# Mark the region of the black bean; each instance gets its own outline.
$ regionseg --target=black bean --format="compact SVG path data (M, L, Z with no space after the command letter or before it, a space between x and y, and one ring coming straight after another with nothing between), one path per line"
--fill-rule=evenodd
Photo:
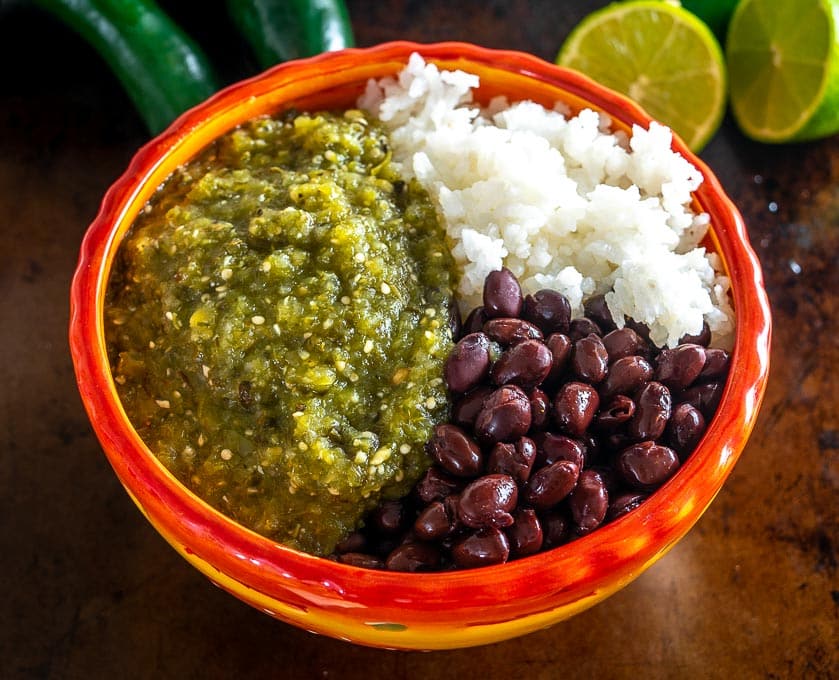
M629 493L624 493L611 500L607 514L607 520L612 521L628 513L641 505L648 495L631 492Z
M730 361L730 356L728 352L722 349L716 348L705 349L706 360L697 380L703 381L716 380L725 377L728 372Z
M575 342L571 360L571 367L575 375L585 382L596 384L602 381L606 376L608 365L608 354L600 336L592 333L580 339Z
M470 477L479 474L483 466L483 457L480 447L465 431L456 425L448 424L443 424L435 426L432 436L426 445L426 450L432 457L446 472L459 477Z
M682 390L691 385L701 372L706 362L705 348L697 344L684 344L672 349L663 349L656 359L655 380L663 384L672 390Z
M521 437L513 444L500 442L494 446L489 456L486 466L486 472L490 474L506 474L513 478L518 485L524 484L528 479L537 456L536 446L532 439L525 437Z
M571 523L565 511L558 509L553 509L539 514L543 535L543 547L548 548L556 547L567 542L570 536Z
M485 278L483 293L483 306L487 318L510 317L519 317L522 311L523 299L521 288L516 278L509 269L504 268L492 272Z
M593 320L583 317L579 317L571 321L568 333L571 340L576 343L579 340L589 335L603 336L602 331Z
M584 308L585 316L594 321L605 333L615 329L615 323L606 303L605 295L598 295L590 298L584 303Z
M456 565L461 568L474 568L507 562L510 550L509 542L505 533L499 529L494 527L480 530L465 537L453 545L451 552L452 557Z
M529 389L540 385L550 372L552 364L552 354L545 344L538 340L525 340L505 350L492 366L490 373L491 380L497 385L514 384Z
M461 316L457 304L453 302L449 307L448 312L448 319L450 332L452 337L455 342L461 338L462 330L463 326Z
M636 355L641 356L645 358L649 356L649 344L637 333L632 328L626 327L619 329L610 332L604 336L603 341L609 355L610 363L625 357Z
M415 521L413 527L414 532L418 538L429 541L442 539L452 534L459 524L456 506L457 496L449 496L443 501L436 501L430 504L420 512Z
M363 533L357 531L349 534L338 543L335 548L335 552L339 554L344 553L353 553L364 552L366 546L367 540Z
M459 493L465 485L465 480L455 477L444 472L436 466L432 465L425 473L418 483L414 487L415 494L420 502L424 504L428 504L434 501L441 500L453 494Z
M337 561L343 564L370 569L384 569L385 565L383 561L374 555L357 552L349 552L337 555Z
M521 557L534 554L541 549L543 542L543 533L541 524L535 510L531 508L518 508L514 514L514 523L505 530L509 541L510 552L517 557Z
M385 566L388 570L410 572L432 571L439 567L441 559L439 549L429 543L417 542L406 542L394 549L388 556L385 562Z
M598 472L592 469L588 469L581 472L576 486L569 496L568 503L571 513L576 533L580 535L587 534L602 524L606 516L609 503L609 495L604 480Z
M510 442L526 434L530 428L532 420L530 402L525 392L520 388L514 385L505 385L491 393L484 401L483 406L476 419L475 426L475 434L481 443L488 445L501 441Z
M494 390L489 386L478 386L465 394L455 401L452 408L452 422L457 425L466 428L473 428L475 420L482 407L484 399Z
M610 400L605 409L601 409L597 414L595 418L594 424L599 430L608 431L616 430L631 419L635 412L635 404L633 400L624 394L618 394Z
M489 338L505 347L513 345L526 340L543 340L544 336L539 328L533 324L522 319L510 318L495 318L487 321L483 327L483 331Z
M540 466L550 465L562 460L572 462L582 469L586 462L586 447L580 441L561 435L549 432L541 433L536 439L537 455L537 461Z
M653 368L643 357L632 355L615 360L609 367L608 374L603 382L598 387L598 392L604 400L619 394L630 395L653 377Z
M475 387L485 379L490 369L490 340L484 333L478 332L467 335L458 342L445 362L444 367L444 376L447 387L453 392L464 393Z
M700 410L707 421L711 419L719 404L724 387L723 383L717 381L695 385L689 388L682 393L680 399L685 402L689 403Z
M698 334L694 335L686 334L679 340L679 344L690 343L697 344L706 347L710 344L711 338L711 332L707 321L703 321L702 329Z
M385 500L380 503L370 515L373 526L381 532L387 534L394 534L400 531L406 523L406 513L404 505L401 500Z
M705 418L697 408L688 403L681 403L674 408L667 426L667 437L670 444L679 454L682 460L695 449L705 431L706 425Z
M568 299L557 291L544 289L525 297L522 313L523 318L539 327L546 336L552 333L567 333L571 317L571 308Z
M653 441L645 441L632 445L621 451L616 462L617 470L627 484L634 488L642 490L651 490L657 488L673 475L679 466L679 459L675 451L668 447L658 444Z
M550 399L544 391L538 388L534 388L528 392L531 408L531 430L543 430L547 426L550 412Z
M472 309L462 324L461 333L463 337L472 333L481 332L488 318L484 310L483 306L479 306Z
M634 415L627 425L627 434L632 438L637 440L652 439L658 439L663 433L671 414L672 400L668 388L658 382L652 381L646 384L637 392L635 400L636 407Z
M549 509L567 497L575 486L580 475L580 468L576 464L566 460L561 460L550 465L541 468L533 473L527 483L524 494L525 500L534 507L541 509Z
M573 344L568 336L561 333L553 333L547 337L546 344L552 355L552 366L546 382L555 383L560 379L565 370L571 356L573 348Z
M496 527L506 527L513 523L513 518L510 513L516 506L518 498L518 490L515 480L508 474L490 474L479 478L470 483L461 493L458 504L458 517L464 525L473 528Z
M593 387L585 383L572 381L564 384L556 394L553 404L553 412L555 421L561 430L577 437L582 436L589 426L599 407L599 396Z

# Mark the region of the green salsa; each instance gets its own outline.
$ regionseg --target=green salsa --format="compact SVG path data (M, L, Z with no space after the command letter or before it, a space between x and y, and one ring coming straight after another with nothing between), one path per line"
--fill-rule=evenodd
M106 325L112 368L124 408L144 441L168 469L199 496L240 523L275 540L315 554L327 554L383 499L404 496L430 463L423 447L433 425L447 418L448 405L441 367L453 344L447 316L452 303L453 262L430 200L418 183L403 181L391 162L386 131L360 111L258 118L225 135L167 180L142 212L121 246L108 291Z

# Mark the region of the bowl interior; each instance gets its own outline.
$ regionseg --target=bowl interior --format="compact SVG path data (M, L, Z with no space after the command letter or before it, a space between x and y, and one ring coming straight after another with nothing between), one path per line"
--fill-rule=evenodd
M290 108L304 110L351 107L368 79L398 73L414 50L443 68L460 68L481 76L481 100L503 93L511 100L531 99L550 107L559 99L576 111L586 106L609 113L616 128L628 131L634 122L647 126L651 119L633 103L579 75L523 54L488 50L470 45L391 43L375 48L334 53L277 67L255 78L233 86L183 116L137 154L126 173L107 193L98 216L85 236L71 294L71 346L81 395L97 434L117 474L142 511L176 549L212 579L246 601L303 627L370 644L395 647L450 647L502 639L544 626L589 606L630 581L689 530L719 490L744 445L756 417L768 370L769 315L758 263L749 245L742 219L708 168L676 138L673 146L700 169L706 178L694 197L698 208L710 213L712 226L706 245L719 254L731 280L737 327L732 370L717 413L699 446L674 478L634 512L566 546L493 568L432 574L406 574L364 570L294 551L243 528L190 493L163 466L138 437L121 406L110 371L104 336L105 293L115 252L139 211L170 173L219 136L248 119Z

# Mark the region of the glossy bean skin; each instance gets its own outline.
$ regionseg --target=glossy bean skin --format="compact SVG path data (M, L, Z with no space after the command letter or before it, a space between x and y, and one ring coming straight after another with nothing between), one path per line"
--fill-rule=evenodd
M542 547L544 538L541 523L535 510L531 508L518 508L514 514L514 523L505 530L509 543L511 554L517 557L522 557L537 553Z
M567 335L560 333L551 333L546 340L546 344L552 355L552 365L546 381L553 384L557 383L565 371L570 359L573 349L573 344Z
M478 529L488 527L495 527L502 528L513 524L513 518L510 513L516 506L518 499L518 488L513 478L506 474L490 474L479 478L470 483L461 493L457 507L459 519L465 526Z
M675 451L668 447L658 444L653 441L645 441L629 446L619 454L616 463L617 470L627 484L636 489L643 490L651 490L657 488L673 475L679 466L679 460Z
M376 556L364 553L356 552L347 552L337 556L337 561L343 564L368 569L384 569L385 565L383 561Z
M525 340L544 340L543 334L539 328L533 324L522 319L510 318L501 317L488 320L483 326L483 332L492 340L505 347L514 345Z
M448 312L448 323L452 338L455 342L461 338L463 325L459 309L456 303L452 302L449 307Z
M552 333L567 333L571 319L571 307L567 298L556 291L544 289L526 296L521 317L539 327L546 336Z
M605 408L600 410L597 414L595 418L594 424L597 429L603 431L612 431L617 429L632 419L635 412L635 402L627 396L623 394L618 394L612 398Z
M373 525L381 532L387 534L394 534L400 531L404 526L407 519L407 514L403 502L399 500L385 500L374 511L371 515Z
M697 379L703 381L717 380L726 376L728 372L730 361L730 355L726 350L715 348L710 348L705 350L706 360L702 370Z
M490 373L490 377L493 383L499 386L507 384L514 384L526 389L530 389L539 385L543 382L550 372L553 360L551 352L545 344L538 340L524 340L514 345L502 353L492 366Z
M669 389L660 383L652 381L645 384L638 392L635 399L635 412L627 427L627 432L630 437L637 440L656 439L662 436L671 414L672 400Z
M707 321L703 321L702 329L698 334L694 335L686 334L679 340L679 344L691 343L700 345L707 348L713 338Z
M625 327L611 331L604 336L603 341L611 362L613 362L622 358L635 355L647 358L649 354L649 344L637 333L631 328L625 325Z
M531 408L531 430L544 430L548 424L551 406L549 397L544 391L538 388L534 388L528 392Z
M600 336L592 333L578 340L574 345L571 362L572 371L580 380L593 384L600 383L606 376L608 368L608 354Z
M605 299L605 295L599 295L589 298L584 304L585 316L594 321L603 332L607 333L614 330L616 326Z
M488 318L482 306L478 306L471 310L462 324L461 329L461 337L477 332L482 332L484 326Z
M367 546L367 539L359 530L351 533L340 541L338 543L335 548L335 552L339 554L346 553L364 553Z
M697 408L688 403L680 403L673 410L667 429L667 436L669 444L678 452L681 458L695 449L706 428L705 418Z
M724 387L724 383L715 381L707 383L695 385L684 391L681 395L681 401L691 404L701 412L708 422L718 407Z
M705 348L697 344L682 344L673 349L663 349L656 359L655 380L663 384L672 390L683 390L692 384L700 374L706 362L706 355Z
M464 393L479 385L488 375L490 368L490 340L483 332L476 332L465 336L458 342L444 364L444 378L447 386L453 393Z
M431 466L426 472L414 488L414 494L421 503L428 504L436 501L440 501L449 496L460 492L465 485L465 480L453 476L447 473L435 466Z
M568 433L572 436L579 438L585 433L593 419L599 407L599 395L593 387L585 383L573 381L564 384L558 391L553 404L554 419L561 430Z
M576 343L579 340L589 335L593 335L602 336L602 331L594 321L584 317L580 317L572 320L569 326L568 334L571 340Z
M467 536L453 545L451 552L454 563L461 568L474 568L504 563L509 559L510 549L508 538L502 530L493 527L481 530Z
M487 396L493 392L492 387L485 385L477 387L463 395L454 402L452 409L452 422L457 425L463 428L472 428Z
M471 477L479 474L483 466L483 454L477 443L460 427L450 424L443 424L435 427L432 435L425 448L435 461L449 474L460 477Z
M488 458L485 471L490 474L501 474L510 475L519 487L528 480L537 457L537 450L536 445L532 439L525 437L521 437L514 444L500 442L494 446Z
M396 548L390 553L385 561L385 566L387 570L410 572L433 571L439 566L441 557L438 549L429 543L417 542L406 542Z
M475 422L475 435L482 444L491 445L500 442L510 442L526 434L530 428L532 419L530 402L525 392L520 388L514 385L505 385L491 393L485 400Z
M574 463L565 460L561 460L557 462L542 468L533 473L527 483L524 494L525 500L535 508L544 510L553 507L568 496L574 488L580 475L580 468Z
M607 520L612 521L619 518L640 506L647 497L647 495L639 493L624 493L611 500L607 514Z
M483 308L488 319L503 317L511 317L515 318L521 315L523 304L523 297L520 285L515 277L509 269L504 268L491 272L485 279L483 294Z
M608 374L603 382L598 387L598 391L602 399L608 399L619 394L630 395L653 377L653 368L643 357L632 355L615 360L609 367Z
M547 466L562 460L569 461L575 464L582 470L586 462L586 446L577 440L563 435L547 432L540 435L536 441L537 457L540 466Z
M556 547L567 542L571 535L571 521L563 510L553 509L539 514L543 537L543 547L548 548Z
M609 496L605 482L600 474L596 470L588 469L581 472L577 484L569 496L568 505L571 512L576 534L581 535L589 533L601 525L605 519L609 504Z
M413 527L414 532L418 538L428 541L442 539L453 534L459 525L457 514L457 504L459 499L455 496L449 496L443 501L435 501L422 510L415 521Z

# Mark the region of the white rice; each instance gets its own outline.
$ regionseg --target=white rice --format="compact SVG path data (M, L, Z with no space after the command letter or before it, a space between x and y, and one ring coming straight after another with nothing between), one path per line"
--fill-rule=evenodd
M371 81L357 104L378 116L391 130L394 157L406 177L415 177L427 188L447 229L460 274L457 292L463 311L480 304L484 278L491 271L507 266L519 279L526 294L544 288L558 289L570 299L574 316L581 315L585 299L605 292L609 310L620 327L625 315L648 325L655 344L674 346L683 335L698 333L706 319L718 346L728 346L733 329L733 314L728 297L729 280L715 269L719 258L697 245L707 230L709 217L691 210L691 194L702 182L701 172L672 150L670 129L655 123L647 130L634 125L630 140L623 132L609 133L610 119L589 109L573 117L561 103L552 111L532 102L508 103L503 97L492 101L484 110L472 103L472 89L478 86L478 77L461 71L441 71L415 54L398 77Z

